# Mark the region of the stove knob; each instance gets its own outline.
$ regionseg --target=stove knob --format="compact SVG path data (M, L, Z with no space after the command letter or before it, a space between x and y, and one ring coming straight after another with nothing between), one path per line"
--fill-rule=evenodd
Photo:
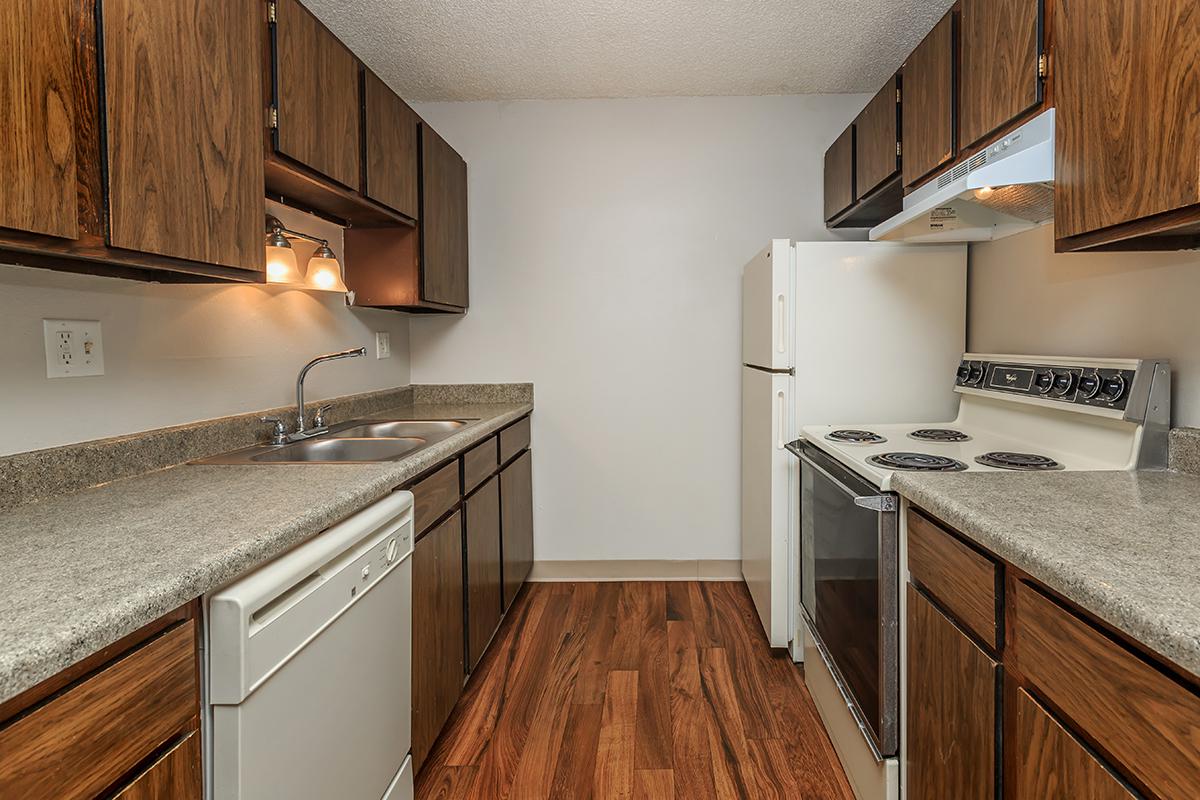
M1034 383L1034 385L1039 394L1043 395L1048 394L1053 387L1054 379L1054 373L1050 371L1037 373Z
M1079 380L1079 392L1082 397L1089 400L1095 398L1099 392L1101 387L1101 381L1096 372L1093 371L1082 376Z
M967 384L974 386L981 384L984 376L984 367L982 363L972 363L969 368L969 371L967 379Z
M1109 402L1115 402L1123 397L1127 389L1127 384L1124 376L1119 373L1102 379L1100 388L1099 399Z
M970 374L970 368L967 362L962 362L957 369L956 376L956 383L961 384L965 383L968 379Z
M1050 394L1056 397L1064 397L1070 393L1075 387L1077 378L1072 372L1054 373L1053 386Z

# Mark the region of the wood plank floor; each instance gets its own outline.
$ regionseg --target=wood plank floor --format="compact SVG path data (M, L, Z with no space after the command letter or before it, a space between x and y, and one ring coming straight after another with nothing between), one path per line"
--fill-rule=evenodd
M486 798L537 799L605 798L705 800L709 798L811 798L815 800L852 800L851 791L797 668L788 657L770 651L745 585L737 582L530 583L522 593L473 676L417 780L417 799Z

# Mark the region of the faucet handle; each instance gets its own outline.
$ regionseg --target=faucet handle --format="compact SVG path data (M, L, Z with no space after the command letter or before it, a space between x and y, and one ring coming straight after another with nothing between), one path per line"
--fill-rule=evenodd
M322 428L326 426L325 414L333 408L333 404L322 404L316 410L313 419L313 426L316 428Z
M275 445L280 445L286 443L286 429L284 421L278 417L261 417L261 422L273 425L271 443Z

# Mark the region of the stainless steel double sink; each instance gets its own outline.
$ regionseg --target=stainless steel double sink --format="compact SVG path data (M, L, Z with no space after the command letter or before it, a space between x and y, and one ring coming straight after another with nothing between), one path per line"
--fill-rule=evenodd
M366 463L398 460L440 440L447 438L476 419L453 419L449 420L354 420L331 426L328 432L300 441L279 445L260 445L191 462L197 464L284 464L307 463Z

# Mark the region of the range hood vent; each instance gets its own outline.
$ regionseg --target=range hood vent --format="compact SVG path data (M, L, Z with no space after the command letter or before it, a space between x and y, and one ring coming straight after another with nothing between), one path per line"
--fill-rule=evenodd
M1005 137L966 159L904 198L904 211L871 229L871 240L909 242L964 242L993 240L1024 231L1053 219L1054 199L1054 109L1049 109Z

